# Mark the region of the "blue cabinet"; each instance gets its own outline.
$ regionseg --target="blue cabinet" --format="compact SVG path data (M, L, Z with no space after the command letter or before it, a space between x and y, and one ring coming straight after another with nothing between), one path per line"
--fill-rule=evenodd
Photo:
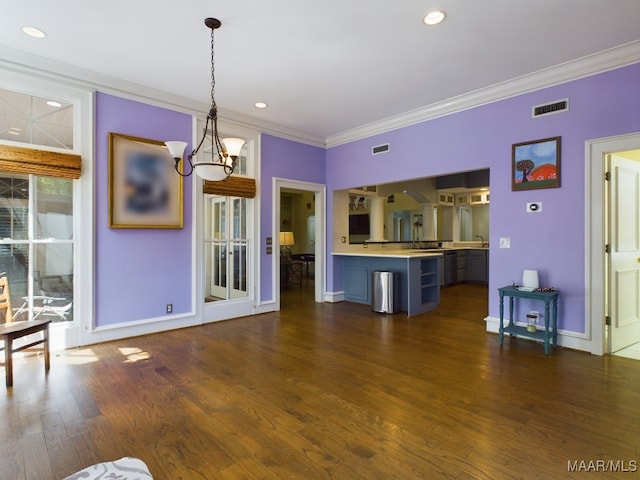
M394 272L400 277L398 281L400 310L407 312L408 317L434 309L438 306L440 295L440 262L441 256L415 257L357 256L348 256L344 256L344 269L343 267L345 299L356 303L371 304L371 272L378 270Z
M466 259L465 280L471 283L488 284L488 250L476 249L471 249L466 251Z
M344 269L345 297L348 300L360 303L370 303L370 269L368 265L361 262L355 263L346 263Z

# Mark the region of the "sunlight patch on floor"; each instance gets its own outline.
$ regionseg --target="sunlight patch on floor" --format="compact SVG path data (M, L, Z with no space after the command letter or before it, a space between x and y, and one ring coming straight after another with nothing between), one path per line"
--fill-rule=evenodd
M142 360L146 360L150 358L149 353L138 348L132 347L134 348L120 348L118 349L122 355L126 357L125 363L133 363Z
M57 357L65 363L69 365L79 365L97 362L99 360L98 356L94 353L92 349L88 348L82 348L78 349L74 349L62 351L56 354Z

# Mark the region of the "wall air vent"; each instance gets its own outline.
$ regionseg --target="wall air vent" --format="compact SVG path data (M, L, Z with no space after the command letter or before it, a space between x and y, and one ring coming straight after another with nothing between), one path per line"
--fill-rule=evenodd
M532 107L532 118L537 118L543 116L564 112L569 110L569 98L565 99L546 104L536 106Z
M372 154L375 155L388 152L390 149L390 144L385 144L372 147Z

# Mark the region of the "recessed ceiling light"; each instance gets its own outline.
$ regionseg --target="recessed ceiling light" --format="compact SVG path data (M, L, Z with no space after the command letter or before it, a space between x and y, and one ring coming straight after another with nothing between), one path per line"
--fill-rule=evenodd
M50 100L46 102L49 106L57 108L62 106L63 105L59 102L51 100Z
M263 109L268 107L268 104L264 102L256 102L254 105L256 108Z
M12 127L6 132L9 133L9 134L17 136L21 134L21 128L17 127Z
M441 23L445 19L446 15L445 11L438 10L436 11L432 11L426 14L423 20L426 25L433 26Z
M41 39L46 37L47 36L45 32L38 28L31 26L23 26L22 28L22 32L31 37Z

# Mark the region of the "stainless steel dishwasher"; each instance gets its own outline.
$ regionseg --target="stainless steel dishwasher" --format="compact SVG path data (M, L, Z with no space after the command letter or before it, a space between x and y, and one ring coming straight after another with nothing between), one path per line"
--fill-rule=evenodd
M444 259L444 286L449 286L457 283L457 272L458 268L457 261L457 252L454 250L448 250L443 253Z

